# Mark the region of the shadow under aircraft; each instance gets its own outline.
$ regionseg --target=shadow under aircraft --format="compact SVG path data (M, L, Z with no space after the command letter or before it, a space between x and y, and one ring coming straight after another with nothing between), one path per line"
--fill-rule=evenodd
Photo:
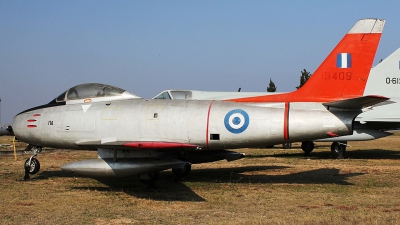
M163 177L160 181L162 188L153 189L141 187L140 183L131 177L121 179L111 178L98 178L97 181L105 185L92 185L73 187L70 189L77 190L91 190L101 192L123 192L134 197L164 201L202 202L207 200L197 194L189 187L184 182L194 183L193 186L197 183L234 183L238 184L243 183L268 184L325 184L354 185L346 180L351 177L363 175L363 173L352 173L340 174L340 170L335 168L325 168L293 173L278 175L269 175L267 171L289 169L292 167L280 166L243 166L245 167L197 169L192 171L192 176L186 177L183 182L169 182L175 177L168 171L164 172ZM77 177L77 175L62 171L46 171L39 173L35 178L31 178L30 182L37 180L47 179L50 177Z

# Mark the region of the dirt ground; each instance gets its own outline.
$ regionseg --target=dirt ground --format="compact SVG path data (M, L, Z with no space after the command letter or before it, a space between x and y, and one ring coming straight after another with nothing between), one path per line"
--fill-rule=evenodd
M94 179L64 172L59 169L65 163L96 157L96 152L84 151L52 150L39 154L41 169L38 174L32 175L30 181L22 181L24 173L23 163L30 155L17 155L17 160L11 155L0 155L0 196L1 224L237 224L400 224L400 202L397 198L400 194L400 136L396 134L382 139L365 142L350 142L345 155L345 159L339 160L330 157L330 143L316 143L316 148L309 158L304 156L297 142L291 149L282 149L278 146L271 149L241 149L237 151L246 153L246 158L231 162L223 161L194 165L191 174L180 183L173 182L174 177L171 171L162 172L156 189L149 189L135 177L119 179ZM12 150L12 146L8 146L9 141L2 138L0 144L7 144L0 149L4 152ZM24 144L20 143L19 149L24 149Z

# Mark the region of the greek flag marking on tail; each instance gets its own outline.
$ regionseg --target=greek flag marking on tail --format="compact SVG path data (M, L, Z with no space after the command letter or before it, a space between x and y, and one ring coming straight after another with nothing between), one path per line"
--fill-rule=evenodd
M340 53L337 55L337 59L336 66L339 68L351 68L352 64L351 66L351 54L349 53Z

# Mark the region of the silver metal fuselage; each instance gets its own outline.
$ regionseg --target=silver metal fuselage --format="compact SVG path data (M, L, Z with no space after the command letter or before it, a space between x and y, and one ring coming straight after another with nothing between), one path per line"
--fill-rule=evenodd
M271 106L265 105L248 105L229 102L215 101L161 100L127 99L129 100L105 101L64 105L49 107L44 107L19 114L14 118L13 127L16 138L22 141L38 146L75 149L90 148L96 149L109 143L115 144L138 141L143 142L167 142L186 143L200 146L199 149L206 150L252 147L289 142L311 140L326 138L328 132L340 135L347 135L352 133L352 120L360 112L354 111L329 110L320 103L291 103L285 112L285 103L276 103ZM239 115L239 120L233 125L229 115L236 110L240 110L249 116L247 118ZM239 131L227 128L240 126Z

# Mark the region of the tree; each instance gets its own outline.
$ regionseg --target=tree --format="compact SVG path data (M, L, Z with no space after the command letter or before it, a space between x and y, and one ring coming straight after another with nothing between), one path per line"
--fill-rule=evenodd
M276 92L276 88L277 89L274 83L274 81L273 83L271 79L270 78L269 86L267 88L267 92Z
M312 74L309 72L305 70L307 69L303 69L303 71L301 71L300 81L300 85L295 88L298 89L303 86L306 82L311 76Z

